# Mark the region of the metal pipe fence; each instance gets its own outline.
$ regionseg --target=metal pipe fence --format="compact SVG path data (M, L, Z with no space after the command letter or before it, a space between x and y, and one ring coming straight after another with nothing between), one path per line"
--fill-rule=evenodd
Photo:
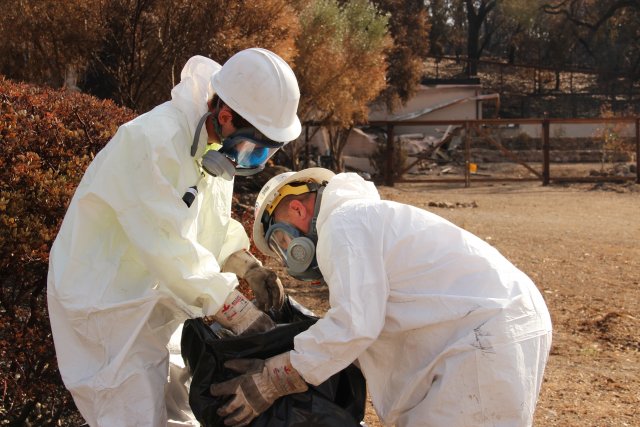
M602 117L598 118L580 118L502 119L371 121L366 126L386 130L386 160L383 173L384 185L393 186L395 182L460 182L469 187L473 182L539 181L544 185L561 182L619 182L634 181L640 184L640 117ZM421 130L433 133L440 132L452 137L448 140L444 137L421 151L410 153L408 169L399 175L393 168L396 144L403 142L403 135L413 130ZM428 173L428 164L451 164L448 175ZM635 166L622 173L612 173L604 168L622 164ZM592 172L585 176L584 169L575 165L593 165ZM495 167L500 164L514 167ZM488 165L493 166L487 174Z

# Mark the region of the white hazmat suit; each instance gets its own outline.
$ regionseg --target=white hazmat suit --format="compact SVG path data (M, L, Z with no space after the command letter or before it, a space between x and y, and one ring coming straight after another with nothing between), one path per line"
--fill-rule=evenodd
M173 88L171 100L121 126L114 137L97 155L78 186L51 251L48 284L49 312L60 372L82 415L90 426L166 426L168 417L165 400L185 409L188 414L168 414L187 424L189 408L183 384L170 384L165 395L169 365L168 341L183 319L190 317L215 314L237 282L236 274L221 272L220 266L230 254L249 247L249 239L242 225L231 218L233 181L202 174L195 160L203 155L207 140L206 132L201 132L196 158L189 154L198 120L207 112L207 100L213 96L209 78L222 67L208 58L197 56L189 60L182 71L180 83ZM198 182L199 193L190 208L181 200L185 191Z
M316 385L357 359L365 376L374 407L385 425L410 426L526 426L531 424L551 341L551 322L544 300L532 281L491 246L477 237L436 215L418 208L390 201L382 201L374 185L353 174L339 174L332 178L324 191L317 221L318 241L316 253L319 267L329 287L331 308L323 319L296 337L290 363L309 382Z

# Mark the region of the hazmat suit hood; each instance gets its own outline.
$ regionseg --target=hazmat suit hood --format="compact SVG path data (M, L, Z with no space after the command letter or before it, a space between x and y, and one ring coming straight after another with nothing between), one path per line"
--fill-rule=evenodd
M172 103L186 116L191 134L194 135L199 119L208 112L207 103L214 95L214 90L210 82L213 75L220 71L221 65L211 59L201 56L193 56L186 63L181 73L181 82L171 90ZM204 154L207 144L207 132L202 129L199 139L198 147L195 158L199 158ZM189 147L192 141L188 141Z
M380 196L375 186L372 182L364 180L363 178L355 173L341 173L331 179L324 191L321 206L318 215L317 226L321 226L324 222L329 214L350 200L359 200L357 201L368 200L375 201L380 200Z

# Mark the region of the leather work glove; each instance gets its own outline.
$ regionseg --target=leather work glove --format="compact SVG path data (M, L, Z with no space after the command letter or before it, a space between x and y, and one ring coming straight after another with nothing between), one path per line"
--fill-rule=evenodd
M273 307L276 310L280 310L284 302L285 293L281 282L277 275L272 271L263 267L260 261L249 252L245 250L241 250L230 255L225 262L222 269L223 272L233 272L240 278L245 279L256 297L257 305L261 310L266 311Z
M224 304L212 318L217 321L223 326L238 335L249 333L265 332L276 327L275 322L265 313L257 309L253 303L246 298L239 291L233 290L226 299Z
M308 389L308 385L290 363L290 353L286 352L265 360L257 359L235 359L225 362L224 366L232 370L244 374L230 380L210 385L210 393L214 396L222 396L231 395L230 400L218 409L217 414L224 418L224 425L238 427L247 425L256 417L267 409L280 397L289 394L303 392Z

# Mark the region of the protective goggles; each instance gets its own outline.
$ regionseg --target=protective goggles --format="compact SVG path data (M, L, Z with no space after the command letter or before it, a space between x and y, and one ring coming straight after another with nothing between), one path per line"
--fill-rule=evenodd
M250 175L260 170L262 170L267 162L284 144L283 142L274 142L263 136L260 132L253 128L244 128L235 132L223 141L223 145L220 152L235 162L236 166L236 173L243 176L243 171Z

